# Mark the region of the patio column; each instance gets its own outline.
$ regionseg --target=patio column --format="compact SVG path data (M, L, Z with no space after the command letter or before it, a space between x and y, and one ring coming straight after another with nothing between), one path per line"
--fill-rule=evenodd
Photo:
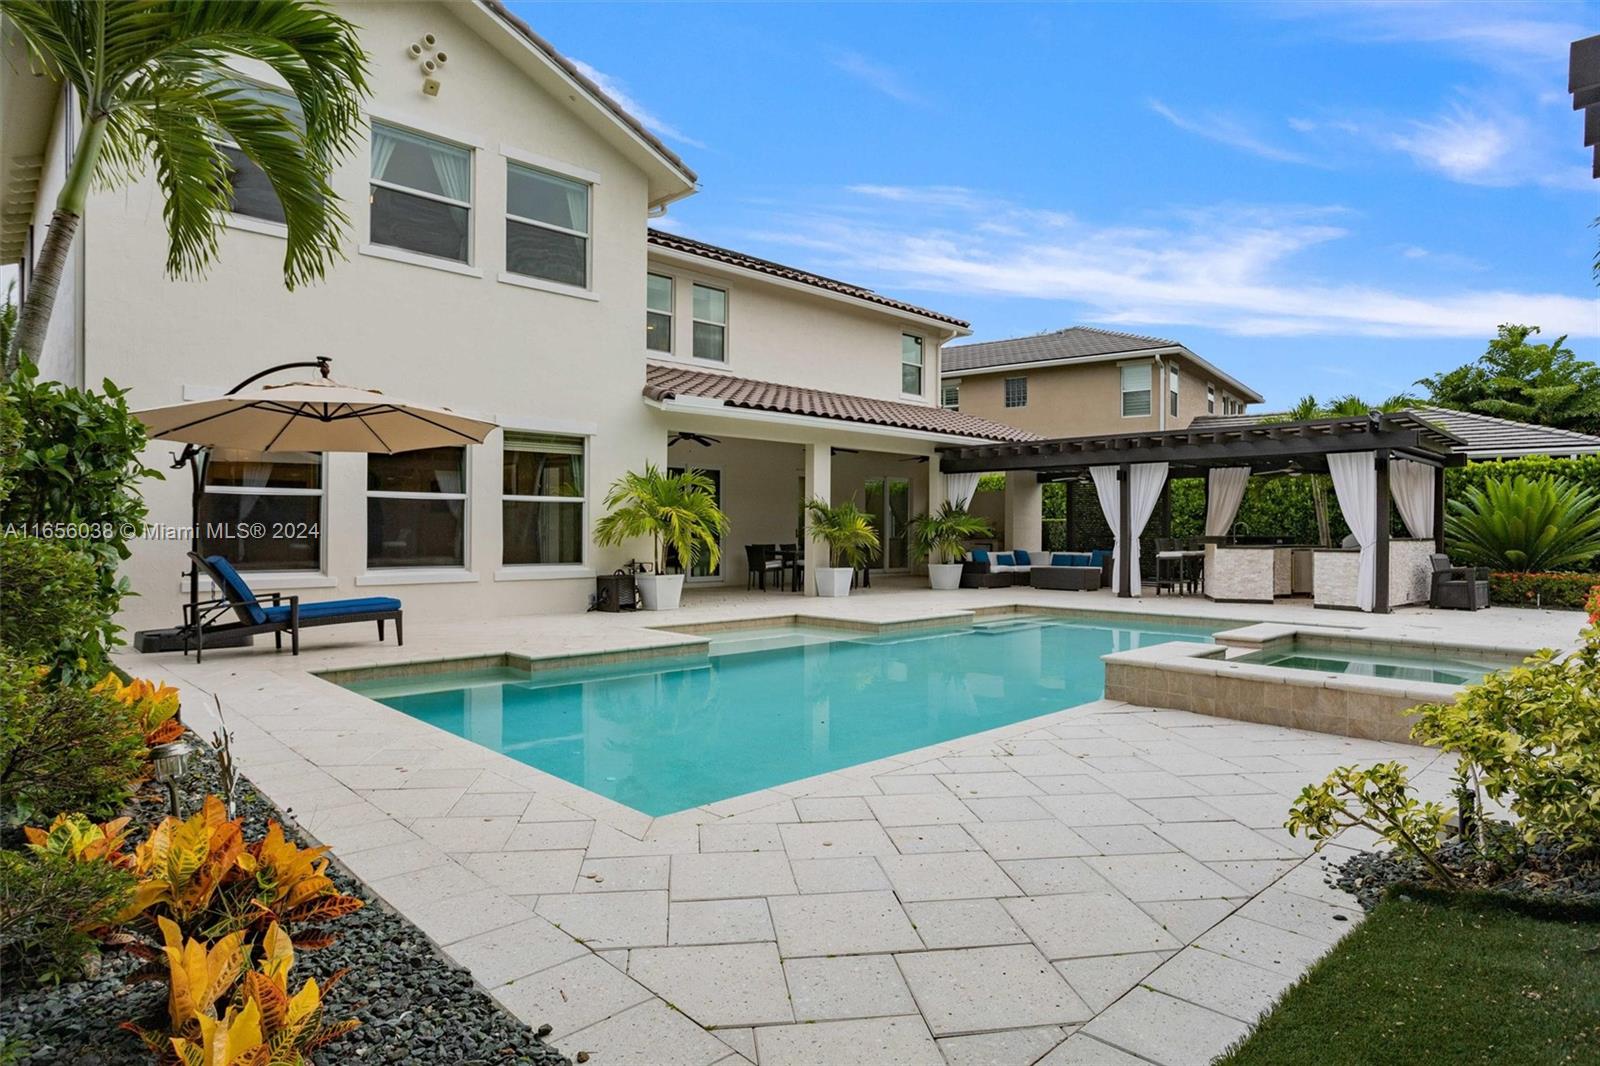
M1375 453L1376 479L1376 513L1377 521L1375 551L1373 612L1378 613L1389 613L1390 534L1389 530L1391 499L1390 470L1390 452L1386 449L1380 449Z
M1433 528L1436 554L1446 553L1445 542L1445 467L1441 465L1434 468Z
M1123 556L1117 569L1118 592L1119 598L1132 598L1132 576L1139 568L1139 544L1132 538L1131 511L1131 464L1123 463L1118 466L1117 477L1119 498L1118 511L1119 528L1116 533L1117 544L1121 546Z
M806 500L820 499L831 504L832 446L827 443L807 443L805 447L804 476ZM805 554L805 565L803 589L805 596L816 596L816 569L829 566L826 544L810 535L810 524L808 520Z
M929 456L924 466L927 473L926 500L922 512L931 515L936 513L946 503L946 475L941 471L939 455L935 452ZM939 562L940 560L931 558L923 562Z
M1031 470L1007 471L1005 485L1005 548L1042 549L1042 487L1035 472Z

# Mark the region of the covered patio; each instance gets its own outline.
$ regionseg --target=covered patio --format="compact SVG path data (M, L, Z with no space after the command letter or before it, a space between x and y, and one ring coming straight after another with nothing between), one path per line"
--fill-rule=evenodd
M1385 613L1398 606L1428 602L1430 555L1443 552L1444 469L1466 463L1461 438L1412 412L1371 415L1237 426L1193 426L1185 430L973 445L944 453L940 469L949 474L996 471L1031 474L1040 482L1091 483L1114 535L1114 587L1121 598L1140 596L1137 545L1170 480L1187 477L1205 479L1205 546L1206 595L1212 599L1266 602L1292 591L1296 550L1310 563L1309 587L1315 606ZM1238 544L1229 533L1251 478L1328 474L1357 546ZM1391 507L1397 507L1409 537L1391 536Z

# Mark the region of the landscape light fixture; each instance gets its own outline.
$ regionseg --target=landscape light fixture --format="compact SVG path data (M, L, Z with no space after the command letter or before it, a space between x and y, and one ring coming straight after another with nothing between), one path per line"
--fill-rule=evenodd
M155 746L151 752L154 779L168 789L170 814L175 818L182 818L178 788L179 783L186 774L195 750L187 741L182 739Z

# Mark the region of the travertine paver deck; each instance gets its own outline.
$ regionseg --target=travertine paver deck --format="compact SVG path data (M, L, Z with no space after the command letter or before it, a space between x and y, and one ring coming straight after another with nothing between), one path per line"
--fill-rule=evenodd
M244 772L390 904L405 913L520 1018L554 1026L553 1043L596 1064L1034 1063L1203 1063L1242 1033L1276 995L1360 917L1346 895L1323 884L1322 862L1279 827L1292 795L1339 764L1385 758L1404 761L1436 795L1449 791L1449 773L1424 749L1099 701L993 731L665 817L650 818L310 676L308 670L512 650L539 655L681 642L643 623L716 621L796 610L889 622L959 608L1037 602L1247 619L1294 614L1163 599L1133 605L1084 594L968 590L958 594L889 592L829 603L781 597L709 597L671 617L506 618L451 626L415 625L407 649L312 634L299 660L262 651L212 653L203 666L175 657L128 657L128 669L181 684L186 718L209 732L209 692L220 694ZM1576 616L1499 610L1472 617L1413 612L1382 619L1340 617L1339 624L1449 633L1457 641L1563 643L1576 635Z

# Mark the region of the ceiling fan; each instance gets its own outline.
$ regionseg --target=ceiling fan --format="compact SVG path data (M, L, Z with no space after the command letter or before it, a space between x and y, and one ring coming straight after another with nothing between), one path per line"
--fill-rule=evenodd
M689 441L705 447L710 447L722 442L717 438L690 432L673 432L668 439L668 447L685 441Z

